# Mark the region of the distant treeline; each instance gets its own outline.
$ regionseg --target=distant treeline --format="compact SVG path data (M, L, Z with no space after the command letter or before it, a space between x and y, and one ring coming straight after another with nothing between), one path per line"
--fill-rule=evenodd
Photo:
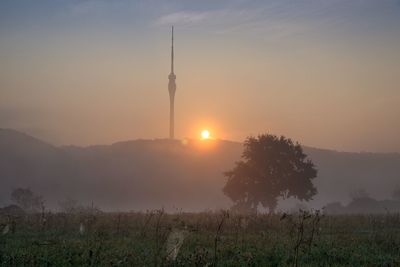
M371 214L394 213L400 213L400 200L377 200L370 197L363 197L361 198L353 199L349 204L345 205L339 202L335 202L327 204L325 208L325 213L332 215L341 214Z

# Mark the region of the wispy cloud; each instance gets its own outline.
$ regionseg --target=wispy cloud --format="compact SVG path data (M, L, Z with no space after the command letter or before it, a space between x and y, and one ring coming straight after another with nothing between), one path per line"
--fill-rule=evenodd
M392 7L396 6L394 0L384 0L380 1L368 0L351 1L343 0L307 0L291 1L283 0L277 1L247 2L238 2L234 5L228 5L206 11L184 10L171 11L158 17L155 24L160 25L209 26L210 30L222 34L240 32L252 33L262 37L277 38L316 32L320 33L327 32L333 29L340 31L352 30L356 32L367 29L366 23L374 23L374 20L365 21L365 18L378 17L382 18L384 14L394 16Z
M227 25L253 21L258 20L261 14L259 10L255 9L246 9L248 8L239 9L231 8L227 7L227 8L205 11L190 11L186 10L174 12L162 15L156 20L156 24L159 25L180 24L181 25L198 25L202 24L213 25Z
M278 10L271 10L274 6L265 6L261 8L227 8L202 12L188 11L182 11L165 14L156 19L156 25L178 25L191 27L196 26L209 26L210 30L218 34L238 33L242 32L253 33L259 35L267 34L276 37L281 37L301 32L306 30L307 25L302 24L283 14Z
M178 25L193 24L205 21L212 13L210 12L194 12L180 11L182 12L177 12L161 16L161 17L157 19L156 24L161 25Z

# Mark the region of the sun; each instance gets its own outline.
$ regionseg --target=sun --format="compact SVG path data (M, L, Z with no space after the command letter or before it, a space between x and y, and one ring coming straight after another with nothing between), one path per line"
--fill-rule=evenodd
M202 139L209 139L210 138L210 134L208 130L204 129L206 130L202 130L201 135Z

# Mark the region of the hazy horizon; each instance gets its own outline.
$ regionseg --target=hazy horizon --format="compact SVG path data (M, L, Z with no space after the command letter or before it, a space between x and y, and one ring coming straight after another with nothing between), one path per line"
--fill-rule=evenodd
M48 0L39 2L25 1L0 1L0 128L12 128L56 145L81 145L108 144L125 140L168 138L168 80L170 52L170 26L175 25L175 72L177 76L175 132L178 139L198 137L201 129L210 129L211 137L242 142L246 136L267 132L287 136L306 146L344 151L399 152L400 76L400 2L396 0L328 1L305 0L295 1L181 1L121 1Z

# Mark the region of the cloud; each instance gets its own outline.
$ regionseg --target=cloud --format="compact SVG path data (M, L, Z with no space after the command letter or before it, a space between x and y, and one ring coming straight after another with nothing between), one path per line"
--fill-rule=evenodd
M243 8L231 7L220 9L200 12L190 11L183 11L175 12L160 16L156 21L155 25L173 25L196 26L208 26L210 30L217 34L224 34L241 33L254 34L259 36L268 35L273 38L281 38L285 36L295 34L307 30L308 25L306 25L294 20L282 11L276 9L275 5L270 6Z
M193 9L173 10L169 13L163 14L156 19L156 25L166 25L207 26L209 30L219 34L231 34L238 33L255 35L263 39L276 40L289 37L301 38L309 34L352 33L360 34L364 32L368 33L368 29L375 26L377 22L383 25L389 21L388 16L395 17L398 10L392 11L395 4L394 0L386 0L382 1L368 0L351 1L343 0L302 0L296 1L282 0L278 1L244 2L238 1L233 4L227 4L214 9L197 11Z
M161 16L161 17L157 19L156 24L159 25L179 25L194 24L205 21L211 14L211 12L194 12L180 11L182 12L177 12Z

